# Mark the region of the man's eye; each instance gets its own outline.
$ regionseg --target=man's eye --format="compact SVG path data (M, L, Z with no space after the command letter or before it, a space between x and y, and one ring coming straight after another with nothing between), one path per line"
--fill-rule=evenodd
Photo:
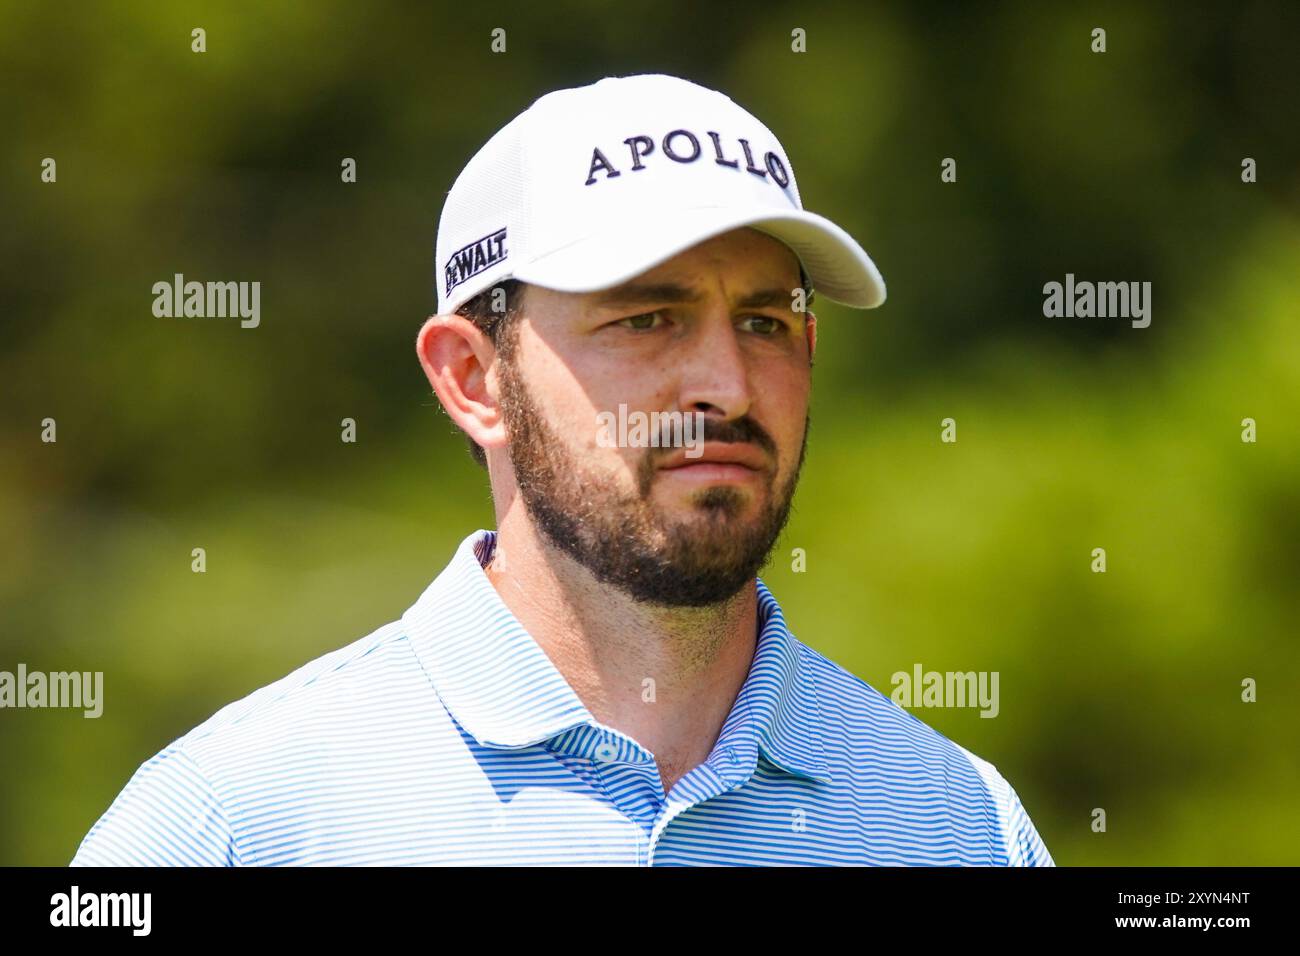
M763 335L771 335L780 331L786 325L780 319L766 315L757 314L745 317L744 323L749 325L750 330Z
M648 330L654 327L657 321L661 319L660 312L652 312L629 317L619 320L618 324L637 330Z

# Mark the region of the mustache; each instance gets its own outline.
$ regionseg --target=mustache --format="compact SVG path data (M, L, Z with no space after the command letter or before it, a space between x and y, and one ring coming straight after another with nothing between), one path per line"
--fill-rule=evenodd
M767 430L751 417L747 416L730 420L725 420L705 415L702 428L695 438L706 445L710 443L729 444L755 444L773 459L777 457L776 443ZM655 466L658 460L672 454L676 450L665 443L660 447L651 447L647 449L646 465Z
M754 444L775 458L776 444L768 432L754 419L747 416L741 418L727 421L706 417L704 427L703 442Z
M747 416L731 420L722 420L714 416L705 415L701 434L696 437L706 447L710 442L730 444L753 444L762 449L774 463L777 458L776 443L768 432L755 420ZM640 495L643 499L648 496L661 460L673 454L676 449L662 446L656 447L647 448L638 468L637 482Z

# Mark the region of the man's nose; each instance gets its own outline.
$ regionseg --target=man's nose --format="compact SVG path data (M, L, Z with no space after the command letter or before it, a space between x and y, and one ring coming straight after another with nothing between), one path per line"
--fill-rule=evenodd
M737 419L748 413L752 402L749 372L737 333L729 315L719 309L718 314L703 318L683 344L683 352L676 359L680 373L679 407L685 411L698 411L727 420Z

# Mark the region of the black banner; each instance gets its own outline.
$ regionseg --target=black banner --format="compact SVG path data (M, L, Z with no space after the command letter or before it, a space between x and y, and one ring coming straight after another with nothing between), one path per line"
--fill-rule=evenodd
M816 941L828 930L876 934L896 932L920 942L955 939L998 943L1028 932L1058 941L1101 936L1145 941L1208 938L1228 945L1241 934L1282 927L1295 872L1285 868L823 869L698 868L639 873L623 869L398 869L118 870L0 869L0 913L8 940L78 934L83 942L91 937L214 943L261 941L330 942L373 940L378 932L435 930L499 940L503 933L541 940L569 931L587 934L664 932L713 926L720 935L784 932Z

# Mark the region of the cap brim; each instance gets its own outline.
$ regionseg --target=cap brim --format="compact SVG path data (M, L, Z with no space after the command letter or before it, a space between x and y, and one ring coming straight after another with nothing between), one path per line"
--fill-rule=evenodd
M846 231L820 215L803 210L774 211L766 206L743 211L732 207L705 207L675 211L652 223L628 223L606 233L590 236L517 267L511 274L521 281L564 292L591 292L623 283L705 240L735 228L748 226L784 242L800 259L817 296L856 308L871 309L886 301L885 282L869 256Z

